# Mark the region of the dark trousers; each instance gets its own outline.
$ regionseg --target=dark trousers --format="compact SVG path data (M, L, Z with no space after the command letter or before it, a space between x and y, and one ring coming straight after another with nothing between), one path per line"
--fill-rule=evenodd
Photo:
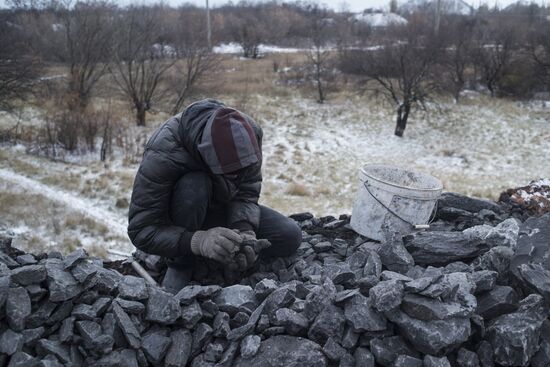
M176 184L173 191L171 202L171 217L174 224L185 228L191 231L204 230L215 227L227 227L226 210L224 205L214 200L212 181L207 174L202 172L192 172L182 177ZM295 221L270 208L260 205L260 220L259 227L255 232L258 239L268 239L271 243L271 247L266 249L260 254L262 258L284 257L292 255L300 245L302 237L301 229ZM193 269L195 261L195 255L167 260L168 265L181 269Z

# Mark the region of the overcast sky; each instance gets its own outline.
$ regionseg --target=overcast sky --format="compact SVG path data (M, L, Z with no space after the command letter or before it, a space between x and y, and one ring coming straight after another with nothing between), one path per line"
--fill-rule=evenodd
M322 3L336 10L341 10L342 8L357 12L364 10L366 8L374 8L387 7L389 3L389 0L326 0L322 1L316 1L314 2ZM518 0L465 0L467 3L476 7L484 3L492 6L496 3L503 7L508 5L517 1ZM174 6L177 6L187 2L200 6L204 6L206 0L164 0L164 2ZM210 0L210 5L214 7L228 2L228 0ZM138 1L124 0L113 0L121 5L127 5L131 3L138 3ZM535 0L533 1L539 4L547 4L550 0ZM159 0L140 0L139 3L153 3ZM7 2L6 0L0 0L0 6L4 7ZM405 0L398 0L398 4L407 1ZM528 3L531 0L522 0ZM257 0L249 0L254 2ZM233 2L239 2L237 0Z

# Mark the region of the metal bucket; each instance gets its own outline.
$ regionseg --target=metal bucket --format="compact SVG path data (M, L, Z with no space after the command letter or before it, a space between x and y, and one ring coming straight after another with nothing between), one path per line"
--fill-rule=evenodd
M418 228L426 228L432 214L443 189L441 182L433 176L396 167L383 165L364 165L360 172L360 184L352 213L351 226L357 233L378 241L384 241L387 231L404 235L409 233Z

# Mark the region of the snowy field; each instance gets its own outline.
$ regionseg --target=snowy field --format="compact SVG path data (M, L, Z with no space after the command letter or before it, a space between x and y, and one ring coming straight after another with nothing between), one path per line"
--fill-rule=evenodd
M380 101L363 97L338 98L323 105L297 95L284 97L253 96L247 103L245 112L253 116L264 129L264 181L261 202L287 214L309 210L317 215L350 213L358 183L358 173L362 165L370 163L395 165L431 174L443 181L445 190L494 199L506 188L524 185L531 180L550 176L550 106L540 102L520 103L473 95L458 105L452 104L435 106L428 112L416 112L412 117L402 139L394 136L394 114L392 108ZM52 246L64 252L82 245L98 255L107 256L106 247L129 252L131 248L125 235L127 207L140 154L139 148L130 164L118 150L114 158L106 166L97 160L98 154L65 157L70 163L55 161L29 154L27 148L21 145L5 145L0 148L0 225L11 229L18 234L16 246L37 249ZM165 119L157 116L151 119L147 128L130 127L130 140L140 138L141 143ZM0 119L3 127L14 122L4 114ZM30 110L25 120L39 123Z

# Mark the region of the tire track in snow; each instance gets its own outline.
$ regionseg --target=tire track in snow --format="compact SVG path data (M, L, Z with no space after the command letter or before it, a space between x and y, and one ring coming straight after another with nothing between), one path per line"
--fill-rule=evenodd
M24 176L10 170L0 168L0 179L16 184L28 191L39 194L50 200L60 203L69 208L79 212L97 222L104 224L109 230L113 234L129 240L127 236L127 226L125 223L125 218L118 215L105 209L96 207L88 200L82 199L68 192L59 189L55 189L36 180Z

